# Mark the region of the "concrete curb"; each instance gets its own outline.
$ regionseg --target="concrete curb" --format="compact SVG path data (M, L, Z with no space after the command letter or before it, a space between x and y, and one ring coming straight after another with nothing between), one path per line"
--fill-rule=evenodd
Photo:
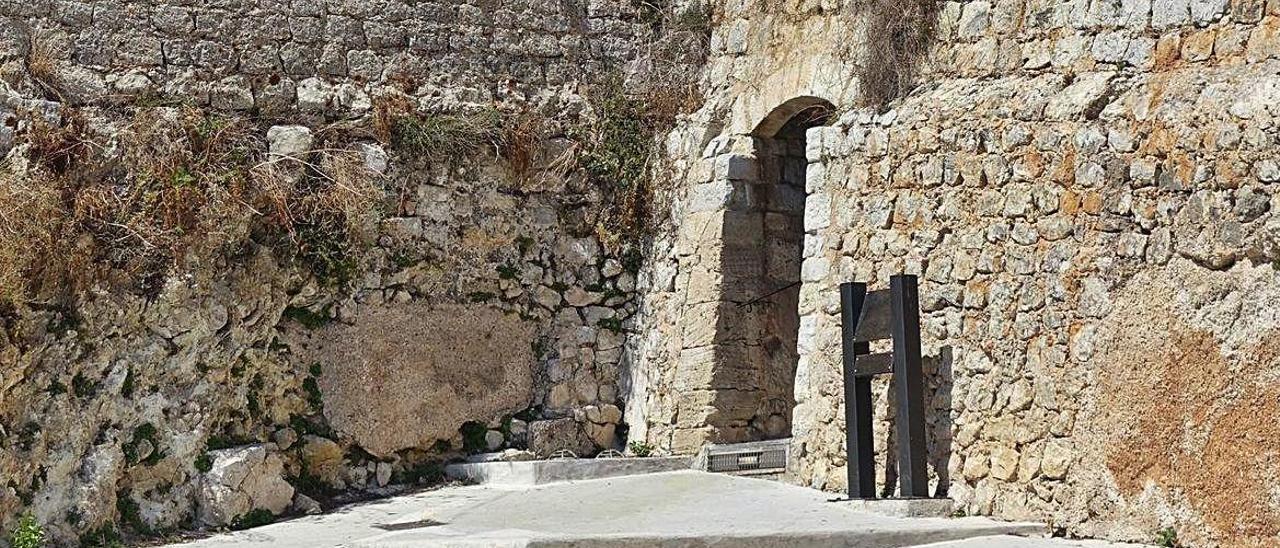
M953 499L897 499L853 500L841 501L836 504L852 511L860 512L899 518L921 518L925 517L940 518L951 517L955 504Z
M452 479L496 486L534 486L560 482L589 480L687 470L692 466L692 457L664 457L660 458L588 459L573 459L507 462L462 463L446 466L445 475Z

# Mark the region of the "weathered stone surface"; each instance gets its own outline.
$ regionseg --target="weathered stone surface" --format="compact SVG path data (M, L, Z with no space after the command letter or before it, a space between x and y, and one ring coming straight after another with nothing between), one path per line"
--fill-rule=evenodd
M309 474L333 487L343 487L343 450L337 443L326 438L312 435L307 435L302 438L299 452L302 462Z
M24 145L35 119L51 128L84 114L86 152L108 156L127 152L129 132L154 112L185 124L172 143L197 149L231 132L247 131L214 152L243 159L253 171L181 173L205 160L181 155L131 158L119 166L164 165L154 172L111 174L122 194L161 182L169 215L200 220L197 227L184 227L191 253L171 261L141 257L166 246L135 241L125 225L100 233L111 245L71 242L104 271L137 260L161 270L133 289L128 266L83 284L95 288L56 311L0 307L0 432L22 441L0 453L0 531L9 531L16 516L34 510L60 546L101 525L135 526L119 521L117 498L137 503L145 527L161 531L195 522L200 457L208 443L230 439L275 440L291 475L301 471L305 455L322 458L327 483L357 490L381 485L427 456L454 451L462 422L498 422L510 413L546 407L555 385L567 413L588 405L619 404L628 321L636 314L639 257L615 240L603 247L595 229L614 198L560 170L577 144L561 136L588 123L596 108L583 92L615 66L629 65L666 33L641 20L632 4L612 0L581 6L397 0L377 8L332 2L109 5L0 4L0 154ZM554 134L532 160L528 177L514 177L508 161L485 151L428 162L393 142L371 115L392 95L426 116L471 114L497 106L504 114L541 112L537 123ZM220 209L257 186L256 165L302 154L315 163L337 162L336 181L297 169L296 190L316 194L303 201L254 201L244 219ZM389 359L366 360L381 342L359 347L360 325L382 308L417 305L443 312L382 325L372 341L404 340ZM328 323L351 331L320 349L298 333ZM695 75L705 48L680 46L682 74ZM346 217L316 231L313 198ZM49 58L28 73L28 52L44 45ZM527 368L519 380L493 382L517 361ZM28 154L5 161L0 187ZM297 439L300 432L326 432L330 444ZM333 350L332 363L311 356ZM389 223L365 222L375 211ZM357 445L381 454L368 460ZM493 343L478 343L496 326ZM527 441L513 431L511 445Z
M272 126L267 133L270 154L273 159L290 158L302 160L312 149L314 137L310 128L303 126Z
M311 361L321 363L323 372L318 381L324 404L324 413L333 427L376 456L388 456L401 449L432 446L437 440L453 438L462 423L478 417L490 418L523 410L533 402L533 324L486 306L450 306L399 305L361 308L354 325L336 324L314 332L294 332L299 350Z
M536 421L529 424L529 450L541 457L546 458L559 451L565 450L570 451L579 457L588 457L594 455L597 450L596 445L584 430L583 425L572 418Z
M209 527L221 527L229 525L235 519L255 510L266 510L277 516L289 508L294 496L294 488L283 479L283 462L272 445L252 445L209 452L213 467L202 476L198 498L199 518L201 525Z
M1241 296L1266 293L1271 284L1236 271L1277 261L1275 104L1280 103L1280 25L1274 0L1121 0L1085 2L945 1L919 77L883 108L858 109L864 41L876 31L862 2L725 4L709 28L711 60L701 79L706 108L682 117L663 141L663 194L649 206L672 222L655 231L641 266L591 235L609 199L557 179L511 185L502 165L423 166L398 153L356 144L365 166L392 179L395 220L371 229L373 272L358 275L350 294L248 253L175 276L147 299L96 292L69 315L42 308L0 322L0 425L14 442L0 456L0 531L30 505L40 517L84 515L83 525L49 524L60 540L113 520L121 485L152 526L174 526L190 519L197 474L190 466L213 435L276 440L291 468L335 448L282 429L296 419L341 422L331 441L340 451L368 443L389 458L456 437L459 420L495 423L518 404L439 376L443 364L521 352L529 355L528 403L584 419L570 438L604 445L608 426L626 422L631 439L693 451L710 439L794 436L792 480L838 491L842 479L837 282L854 279L880 286L895 272L922 274L931 462L935 484L969 511L1059 523L1070 532L1144 541L1172 519L1194 544L1266 544L1273 519L1262 496L1232 482L1245 477L1262 486L1274 475L1269 462L1232 458L1218 424L1251 422L1236 400L1270 401L1263 387L1229 385L1212 407L1165 363L1152 361L1141 383L1123 383L1134 359L1112 348L1120 336L1160 350L1185 347L1190 370L1221 368L1212 348L1232 367L1271 380L1268 355L1221 328L1233 324L1250 340L1268 340L1269 319ZM27 127L10 112L57 120L63 103L35 98L60 95L70 104L113 103L89 118L104 117L125 101L171 100L310 127L318 143L370 138L355 126L389 92L432 114L492 104L554 114L554 132L573 133L591 102L576 94L607 66L641 66L654 41L631 3L543 4L396 0L375 5L311 2L103 5L11 2L0 6L0 63L7 78L0 90L0 152L22 140ZM806 198L799 230L804 284L793 298L799 325L754 326L738 305L780 287L743 271L779 272L779 249L758 253ZM793 148L794 166L766 166L771 116L820 99L835 106L840 118ZM1142 388L1167 385L1200 413L1185 417L1163 407L1148 423L1118 412L1128 402L1163 402ZM59 48L46 83L25 76L28 27L48 33ZM449 337L469 342L490 323L535 324L502 332L493 345L441 342L425 331L456 320L472 326ZM331 479L361 487L382 483L383 466L338 458ZM1177 301L1170 316L1199 318L1190 330L1125 313L1153 310L1152 302ZM299 310L342 323L290 341L276 330L299 331ZM779 348L800 350L794 367L746 367ZM1234 499L1181 470L1223 469ZM421 306L438 312L446 302L462 311L378 319L384 308ZM1108 434L1130 457L1115 459L1087 436ZM1170 449L1157 455L1117 432L1138 432ZM316 348L332 354L316 377L307 356ZM443 404L447 417L416 406L422 393ZM1172 280L1187 280L1186 302L1165 295ZM506 315L472 323L468 312L489 307ZM1237 444L1269 442L1267 424L1255 424L1258 437ZM876 384L877 409L887 407L888 387Z
M500 431L490 430L485 433L485 441L486 449L490 451L494 451L500 448L505 441L505 437Z

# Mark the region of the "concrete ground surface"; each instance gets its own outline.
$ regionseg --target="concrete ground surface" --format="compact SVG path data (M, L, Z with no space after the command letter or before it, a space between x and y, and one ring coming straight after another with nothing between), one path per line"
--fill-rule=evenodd
M832 502L833 494L774 482L690 471L684 471L524 487L467 486L454 487L348 507L328 514L297 519L242 532L221 535L176 546L212 548L302 547L570 547L574 548L654 546L668 548L701 547L898 547L930 545L952 548L1006 547L1061 548L1072 546L1103 547L1106 543L1084 544L1038 538L1045 532L1044 524L1006 523L983 518L937 519L903 519L856 512Z
M1076 540L1052 538L1031 538L1006 535L999 536L980 537L956 541L923 545L916 548L1145 548L1151 545L1116 543L1097 540Z

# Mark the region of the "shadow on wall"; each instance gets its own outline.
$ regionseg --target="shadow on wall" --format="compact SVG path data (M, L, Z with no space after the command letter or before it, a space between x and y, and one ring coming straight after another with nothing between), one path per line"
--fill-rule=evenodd
M799 307L804 244L807 167L807 130L829 123L833 109L830 103L816 97L798 97L776 108L753 133L753 153L747 173L727 173L735 198L724 213L721 254L722 301L718 311L716 330L716 414L717 439L720 443L783 439L791 436L800 324Z
M952 433L953 347L943 345L936 354L923 356L923 371L925 386L926 415L925 419L927 462L934 497L943 498L948 496L950 485L949 464L952 452ZM894 497L898 491L896 416L890 411L878 428L883 428L885 438L883 454L885 461L880 497ZM884 403L881 409L894 409L896 405L896 382L891 378L884 386Z

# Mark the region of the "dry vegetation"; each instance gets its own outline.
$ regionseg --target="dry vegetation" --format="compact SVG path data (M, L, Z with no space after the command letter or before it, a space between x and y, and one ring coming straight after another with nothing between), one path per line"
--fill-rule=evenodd
M937 33L940 3L935 0L862 0L865 13L865 56L859 68L863 102L868 106L880 106L910 92L916 83L920 68Z
M28 43L24 58L25 69L35 86L49 99L60 100L62 95L58 87L57 79L59 59L63 56L63 52L50 34L28 30Z
M195 108L139 108L113 126L114 140L92 135L79 110L65 110L57 123L35 120L20 137L26 153L0 170L0 296L0 301L60 300L105 279L131 290L154 291L170 269L215 253L229 253L255 238L290 251L303 261L332 259L332 245L316 245L317 238L358 239L381 197L381 190L356 151L318 149L306 159L268 160L261 130L246 119L220 116Z
M705 102L698 80L699 68L706 57L716 13L711 4L699 1L680 7L669 1L655 2L641 1L636 9L654 28L655 37L628 77L617 74L607 77L590 90L595 119L586 135L579 138L582 149L578 159L588 179L606 194L605 205L597 225L597 234L606 245L616 250L628 247L633 249L651 235L659 220L658 212L662 210L658 200L664 193L663 182L669 178L661 161L658 139L677 125L680 116L693 112Z
M493 107L483 108L470 112L435 114L422 114L412 98L404 94L390 93L379 98L375 105L373 124L375 134L381 141L389 144L397 151L431 162L440 162L467 157L495 148L499 141L504 124L504 114Z
M266 244L299 261L324 281L343 282L355 276L360 247L372 241L377 214L390 189L366 168L361 154L346 145L356 139L376 138L404 158L433 164L490 153L509 166L515 191L542 192L546 179L574 179L594 187L603 197L603 210L595 214L597 230L613 248L632 247L651 233L659 172L657 139L703 102L696 78L709 41L714 12L701 1L678 9L670 2L637 1L636 15L653 25L654 37L645 55L626 69L631 78L611 77L593 87L593 117L559 146L547 147L551 139L565 136L565 126L530 107L478 107L464 112L426 113L405 93L388 93L376 98L372 119L318 132L318 147L304 158L271 159L266 153L265 127L257 121L191 107L134 106L109 111L65 109L52 121L33 113L19 132L19 147L0 168L0 302L59 303L97 285L149 294L157 291L168 274L242 252L250 243ZM47 96L57 100L57 63L62 53L52 38L31 33L24 71ZM91 125L84 112L97 112Z

